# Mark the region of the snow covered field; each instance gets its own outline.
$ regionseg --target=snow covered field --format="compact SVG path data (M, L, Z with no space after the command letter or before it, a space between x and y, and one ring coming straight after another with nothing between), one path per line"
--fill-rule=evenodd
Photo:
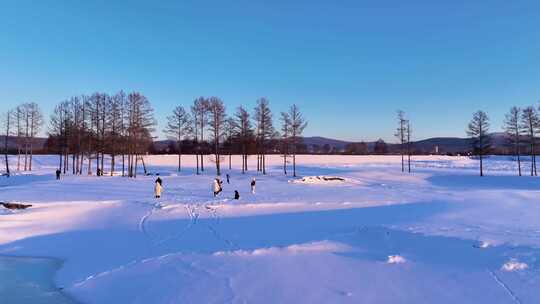
M515 176L515 163L509 158L493 157L486 161L487 177L477 177L477 161L464 157L423 156L414 158L413 174L401 173L399 156L298 156L298 178L282 175L280 156L270 156L268 175L256 174L254 158L250 159L251 170L245 176L238 172L240 157L233 157L233 170L229 171L227 161L222 165L231 176L231 184L224 183L224 192L214 199L210 187L216 172L208 160L205 174L195 176L193 156L184 157L185 168L181 174L176 173L176 156L147 156L146 161L151 172L161 174L165 193L159 201L153 198L154 176L140 176L136 179L113 177L64 176L59 182L54 179L56 156L36 156L35 171L0 179L1 201L34 204L30 209L18 211L0 210L0 299L7 298L13 303L55 303L49 292L31 300L26 297L34 286L29 284L2 289L2 280L15 271L12 260L2 262L1 257L48 257L63 261L54 278L56 285L74 301L84 303L540 303L540 178ZM249 193L249 181L257 177L256 194ZM232 200L234 189L242 195L240 201Z

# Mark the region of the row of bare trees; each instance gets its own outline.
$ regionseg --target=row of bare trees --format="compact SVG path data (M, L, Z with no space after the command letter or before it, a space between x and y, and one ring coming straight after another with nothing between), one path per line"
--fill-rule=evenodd
M540 107L529 106L522 109L515 106L510 108L505 117L503 128L506 134L506 138L513 149L513 153L517 161L518 175L522 177L522 155L526 154L530 155L530 176L537 176L537 164L536 160L538 136L540 133ZM478 111L473 114L472 119L468 126L467 133L472 139L473 153L479 157L480 163L480 176L484 176L483 163L484 156L489 154L492 146L492 141L490 135L490 124L488 115L483 111Z
M8 158L8 154L10 150L10 139L14 139L15 146L17 157L17 170L31 171L33 162L33 151L35 144L35 140L43 125L43 115L40 108L37 103L31 102L22 104L13 109L8 110L3 116L3 128L4 142L3 144L5 160L5 167L7 176L11 175Z
M117 160L120 159L121 172L122 176L136 177L140 161L146 173L143 156L147 151L152 142L152 134L156 122L153 116L153 109L145 96L137 92L127 94L121 91L113 95L97 92L90 95L75 96L58 104L51 115L49 126L49 136L47 145L59 155L59 169L65 173L71 170L72 174L82 174L86 163L86 170L89 175L93 174L94 167L98 176L105 174L105 156L110 155L110 163L109 174L113 175L117 168Z
M528 152L531 156L531 161L530 176L537 176L537 163L536 161L538 134L540 134L540 107L529 106L522 109L518 107L512 107L506 116L504 128L514 148L514 154L516 157L518 165L518 174L522 176L521 155Z
M301 135L307 124L297 105L292 105L287 112L282 112L280 116L281 128L281 133L277 132L273 123L273 114L270 108L268 99L264 98L258 99L253 110L253 115L243 106L238 107L233 115L227 117L225 104L219 97L199 97L194 100L189 112L182 106L177 106L167 118L167 124L164 131L170 138L176 142L178 154L178 171L181 171L182 145L187 139L191 139L195 142L196 171L197 175L204 171L204 156L207 151L203 148L207 142L211 144L213 157L211 161L215 163L217 176L221 174L222 168L223 154L228 151L229 161L229 170L231 166L232 145L238 147L241 152L242 163L241 168L243 174L248 170L248 160L249 148L254 142L257 158L257 171L266 174L266 156L273 147L276 140L280 143L279 148L284 160L283 165L284 174L287 174L287 156L292 155L293 175L296 176L296 148L300 143Z

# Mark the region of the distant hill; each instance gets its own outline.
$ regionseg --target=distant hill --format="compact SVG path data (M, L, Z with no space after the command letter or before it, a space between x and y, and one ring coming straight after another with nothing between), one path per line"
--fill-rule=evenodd
M414 142L412 147L416 150L422 151L426 153L436 153L434 152L443 153L457 153L470 150L472 140L468 138L446 137L437 137L435 138L431 138Z
M310 147L314 145L321 147L328 144L330 147L334 147L338 149L339 150L343 150L347 144L349 144L352 142L340 140L322 137L315 136L313 137L305 137L304 136L303 141L306 146Z
M423 153L435 153L437 149L440 154L452 153L452 154L470 151L471 147L471 138L447 137L435 137L413 142L412 147L415 151ZM335 139L317 136L311 137L304 137L303 142L309 152L314 151L314 145L319 150L327 144L331 151L343 152L347 145L356 142ZM503 133L492 133L491 136L493 147L499 149L504 150L507 142L507 136ZM166 150L174 142L170 140L158 140L154 142L154 151L161 152ZM47 138L34 138L34 150L38 153L45 150ZM397 153L399 150L399 145L395 143L387 143L389 153ZM15 137L8 137L8 146L10 150L16 149L16 144ZM0 136L0 150L3 150L5 136ZM366 142L371 152L376 142Z
M470 138L450 137L436 137L412 142L412 149L419 152L426 153L435 153L437 152L442 154L451 153L453 154L466 152L471 150L472 141ZM322 137L304 137L304 143L311 151L314 144L321 147L327 144L331 147L335 147L339 151L343 151L348 144L355 143L350 141L345 141ZM493 147L499 149L504 149L507 142L507 136L503 133L492 133L491 136ZM388 149L390 153L396 153L399 149L399 144L393 143L387 143ZM369 150L372 151L375 144L375 142L365 142L368 146Z

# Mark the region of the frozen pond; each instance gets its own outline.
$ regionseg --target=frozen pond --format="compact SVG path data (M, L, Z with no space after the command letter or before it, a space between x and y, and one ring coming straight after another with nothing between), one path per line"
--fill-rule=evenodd
M14 257L0 256L0 298L2 303L19 304L37 304L56 303L60 304L69 303L76 303L65 295L54 285L53 278L56 271L61 265L60 261L54 259L40 258Z

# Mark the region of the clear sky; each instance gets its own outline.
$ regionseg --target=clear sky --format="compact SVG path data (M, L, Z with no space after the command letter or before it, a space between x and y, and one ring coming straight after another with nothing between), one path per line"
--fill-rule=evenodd
M499 131L505 113L511 105L537 104L540 99L540 2L515 0L473 1L468 0L348 1L276 1L236 0L224 1L115 1L50 0L46 1L0 0L0 111L29 100L38 102L48 116L56 103L73 95L101 91L113 93L120 89L140 91L148 97L154 106L161 130L166 115L178 104L189 106L196 96L220 96L231 113L240 103L252 109L256 99L262 96L269 98L275 115L293 103L297 103L310 123L305 135L316 135L352 140L393 139L396 109L404 109L412 121L416 139L435 136L465 136L465 127L473 111L483 109L490 115L494 131Z

